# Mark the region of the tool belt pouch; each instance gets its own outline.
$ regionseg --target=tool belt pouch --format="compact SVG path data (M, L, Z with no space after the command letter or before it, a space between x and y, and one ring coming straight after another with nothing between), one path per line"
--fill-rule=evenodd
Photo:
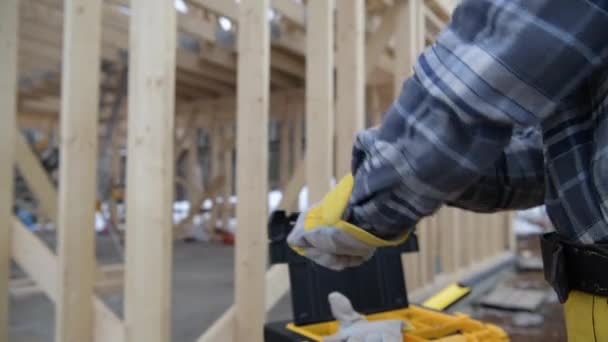
M545 278L550 284L556 292L561 303L565 303L571 290L578 290L586 293L604 296L608 296L608 246L604 244L598 244L588 245L569 241L562 238L557 233L546 233L541 238L541 246Z

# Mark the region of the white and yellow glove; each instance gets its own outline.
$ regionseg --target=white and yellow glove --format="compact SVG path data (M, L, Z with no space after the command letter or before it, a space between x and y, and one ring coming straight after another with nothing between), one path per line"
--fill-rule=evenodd
M328 297L331 310L334 317L340 324L339 329L337 333L323 338L322 342L403 342L403 331L406 326L405 322L400 320L389 320L369 321L363 316L354 310L350 301L343 295L337 292L333 292Z
M342 219L352 191L354 181L352 175L348 174L324 198L319 204L300 214L294 228L288 237L287 241L290 247L300 254L323 266L335 270L341 270L348 267L358 266L372 257L374 252L377 247L398 245L407 239L407 234L397 240L384 240Z

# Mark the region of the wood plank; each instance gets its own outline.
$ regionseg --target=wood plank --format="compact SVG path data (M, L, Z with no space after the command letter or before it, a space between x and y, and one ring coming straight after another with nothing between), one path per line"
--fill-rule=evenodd
M29 275L51 300L56 301L58 297L59 277L56 257L45 244L23 225L19 219L13 217L12 255L16 263Z
M283 188L283 195L279 203L278 208L289 212L293 212L298 210L298 206L299 194L302 188L305 184L306 179L305 175L306 167L305 169L306 160L302 159L295 165L293 174L290 179Z
M57 258L43 242L39 239L21 223L19 219L13 217L12 222L13 227L12 242L12 256L15 261L36 283L51 300L56 301L58 297L59 275L58 270L59 268ZM94 312L94 329L92 342L124 342L124 326L118 317L97 297L94 296L88 300L93 302Z
M172 244L172 216L174 165L174 121L176 46L176 13L172 2L161 0L135 0L131 2L129 96L127 182L127 211L125 295L125 321L127 328L126 340L130 342L161 342L170 340Z
M265 311L267 312L274 307L279 300L287 293L290 287L288 269L286 264L273 265L265 274L266 284L268 284L265 291ZM197 340L197 342L235 341L236 315L236 307L234 304L225 311L223 315L214 322Z
M333 76L334 60L333 56L334 48L333 0L310 0L308 4L306 46L307 67L306 84L306 152L307 157L306 172L308 191L308 204L319 202L330 189L330 182L333 175L333 165L334 161L333 154L334 85Z
M378 65L382 56L385 52L388 43L395 32L395 28L397 16L401 13L406 5L406 1L402 0L397 0L393 7L389 7L385 8L380 26L371 34L366 43L365 58L365 62L366 68L365 73L368 78Z
M273 265L266 273L266 294L265 298L266 304L266 311L270 310L282 297L289 290L289 282L287 265ZM236 310L234 305L233 305L201 335L196 342L234 341L235 321L235 316ZM296 206L299 193L305 181L305 160L301 160L295 168L294 174L283 190L283 196L278 206L279 209L293 211Z
M336 130L336 170L335 174L337 179L351 171L352 148L356 133L364 128L365 114L365 63L364 59L365 41L365 2L361 0L337 0L337 55L336 59L337 75Z
M292 121L287 119L283 119L280 125L280 153L279 162L280 168L279 172L280 180L281 185L285 185L290 178L291 173L290 170L290 164L292 153Z
M99 68L100 58L101 20L101 0L70 0L65 3L63 51L62 95L61 102L61 133L59 181L61 185L59 192L58 237L58 294L55 308L56 312L56 322L55 337L56 341L88 341L93 339L94 319L94 311L91 299L93 295L95 278L95 233L91 226L95 218L97 145L98 139Z
M229 226L229 222L232 217L232 205L230 202L230 198L233 193L233 184L234 180L233 176L234 166L233 160L234 144L224 149L223 156L223 163L222 167L224 176L224 181L222 193L223 200L222 205L222 226L225 230ZM225 125L224 130L224 139L234 139L234 127L231 125Z
M304 27L306 23L305 10L304 6L292 0L271 0L271 4L274 9L278 11L281 15L299 26Z
M18 53L18 0L5 0L0 3L0 120L2 124L0 128L0 189L4 189L0 193L0 341L8 341L9 302L8 297L10 272L10 259L11 223L14 191L14 164L15 154L14 150L17 125L16 119L17 113L17 75L18 63L17 59Z
M239 7L238 70L237 81L237 196L239 201L237 207L237 227L235 257L235 292L236 322L235 341L263 341L263 325L265 321L264 303L265 299L265 283L264 272L266 268L267 250L266 224L267 226L268 158L269 90L270 52L270 35L267 15L269 0L241 0Z
M58 196L57 191L54 186L38 158L34 153L23 135L19 133L15 135L15 161L19 171L26 181L28 187L34 194L42 211L47 218L57 225L57 219L58 211L57 206Z

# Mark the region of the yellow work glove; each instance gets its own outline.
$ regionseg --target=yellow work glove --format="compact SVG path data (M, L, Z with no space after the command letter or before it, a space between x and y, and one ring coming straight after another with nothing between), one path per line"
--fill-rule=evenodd
M407 239L407 234L396 240L386 240L379 238L364 230L342 219L352 191L354 181L352 175L348 174L324 198L319 204L300 214L295 226L287 240L291 248L321 265L334 270L341 270L347 267L357 266L371 258L377 247L398 245Z

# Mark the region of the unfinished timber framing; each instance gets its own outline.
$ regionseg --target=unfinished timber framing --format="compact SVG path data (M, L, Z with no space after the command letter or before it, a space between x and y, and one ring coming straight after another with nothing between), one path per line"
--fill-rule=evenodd
M338 178L350 172L352 147L356 133L364 128L365 114L365 62L364 58L365 44L365 2L361 0L337 0L337 46L336 55L337 83L336 106L336 150L335 154L336 162L336 177Z
M16 119L17 115L17 85L18 29L18 0L7 0L0 3L0 120L2 124L0 128L0 266L0 341L8 341L9 304L8 287L10 276L10 258L14 178L14 143L17 125Z
M188 228L209 198L213 204L211 233L220 219L224 228L232 224L235 205L237 218L234 303L197 341L262 341L265 314L290 290L287 265L275 265L267 269L267 195L270 185L279 184L283 194L279 209L298 211L300 190L308 185L310 203L318 202L330 187L332 177L339 178L350 171L351 148L356 133L368 123L376 124L411 72L417 56L447 22L454 0L310 0L301 4L288 0L184 0L190 10L176 13L171 0L0 0L0 106L3 125L0 129L0 188L13 189L13 165L35 200L34 216L54 224L59 236L58 256L11 212L14 203L11 191L0 193L0 274L3 294L8 293L10 256L28 275L11 283L25 284L24 291L42 291L57 305L56 339L60 341L164 342L170 340L172 240L186 236ZM435 287L508 257L512 245L509 215L477 215L445 207L419 226L421 252L403 259L408 286L415 297ZM112 190L128 196L110 200L115 219L116 202L126 199L126 268L121 265L95 265L93 224L98 136L111 136L114 156ZM116 84L103 81L117 78L95 67L99 62L129 68L128 122L123 115L113 123L106 106L117 103ZM61 141L49 143L61 149L59 186L31 134L14 129L34 129L50 140L61 124ZM171 215L175 183L183 185L191 204L185 219L174 225ZM99 295L124 288L124 322L105 305ZM0 342L7 341L8 303L4 294L0 302ZM269 153L269 122L279 122L277 155ZM231 20L223 42L217 33L219 18ZM276 165L280 176L270 182L266 165ZM277 14L269 28L267 12L271 6ZM473 235L483 240L483 248L474 248ZM127 182L122 178L125 146ZM199 130L212 137L208 146ZM191 44L181 42L185 35Z
M59 278L57 303L56 308L57 326L55 340L72 342L93 340L94 315L92 298L95 280L95 230L82 228L91 226L95 216L96 172L98 133L99 69L90 66L100 64L101 0L70 0L64 4L65 13L63 57L65 64L62 74L61 123L60 181L58 225L62 227L58 231L58 272Z
M235 292L236 324L235 341L251 340L263 341L263 325L265 321L264 291L266 286L264 275L266 267L267 240L266 235L268 178L266 166L268 162L269 82L270 54L269 26L267 20L268 0L242 0L239 6L239 15L240 21L239 38L237 106L237 196L239 203L236 213L237 222L246 223L241 225L236 239L235 260ZM261 164L262 170L254 172Z
M314 204L321 200L330 188L330 182L333 176L333 147L334 105L334 83L333 79L334 61L334 22L333 18L334 0L309 0L308 5L307 19L306 64L306 156L307 160L306 167L306 172L308 191L308 204Z
M125 287L125 312L126 342L148 341L153 342L169 341L171 337L171 280L173 228L172 218L174 159L174 120L176 43L177 37L176 12L171 1L159 0L133 0L131 4L129 97L127 185L127 221Z

